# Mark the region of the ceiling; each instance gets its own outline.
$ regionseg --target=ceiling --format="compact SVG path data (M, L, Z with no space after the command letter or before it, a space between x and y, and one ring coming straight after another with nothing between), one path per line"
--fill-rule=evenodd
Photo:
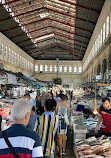
M0 31L12 41L22 49L33 58L37 60L56 60L57 57L61 60L77 60L81 61L83 58L86 50L94 29L102 8L104 4L105 0L1 0L0 7Z

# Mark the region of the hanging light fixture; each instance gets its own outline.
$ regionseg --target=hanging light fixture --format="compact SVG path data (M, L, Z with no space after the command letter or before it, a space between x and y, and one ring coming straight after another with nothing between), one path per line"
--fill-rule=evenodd
M96 81L95 84L95 94L94 103L94 107L93 114L96 115L98 114L96 101Z

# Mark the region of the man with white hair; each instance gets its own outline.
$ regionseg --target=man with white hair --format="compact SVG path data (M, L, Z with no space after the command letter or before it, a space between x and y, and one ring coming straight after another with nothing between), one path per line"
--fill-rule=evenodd
M17 100L16 100L13 106L12 111L12 116L14 120L14 124L10 127L4 131L0 132L0 158L13 158L13 156L14 155L17 155L15 156L14 157L27 158L42 158L43 156L42 148L40 138L38 133L33 131L32 131L26 127L29 121L31 111L32 107L32 104L27 100L22 98ZM13 152L11 148L8 144L5 138L6 137L7 137L9 141L9 142L14 150L14 152ZM5 134L5 136L3 135ZM13 153L15 152L15 154Z

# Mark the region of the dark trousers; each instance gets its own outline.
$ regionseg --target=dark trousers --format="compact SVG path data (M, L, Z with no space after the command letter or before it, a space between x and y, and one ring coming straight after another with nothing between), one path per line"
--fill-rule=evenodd
M107 136L105 137L110 137L111 135L111 133L108 133L101 130L103 129L100 129L100 130L96 135L97 138L102 136L103 135Z

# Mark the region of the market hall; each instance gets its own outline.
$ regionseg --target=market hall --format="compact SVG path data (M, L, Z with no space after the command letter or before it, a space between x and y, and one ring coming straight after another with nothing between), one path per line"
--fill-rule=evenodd
M111 138L110 140L111 132L110 126L111 120L111 66L110 62L111 58L111 43L110 39L111 25L111 0L24 0L0 0L0 124L1 122L0 131L0 158L11 158L15 157L26 158L30 157L37 158L43 157L46 158L63 157L70 158L74 157L81 158L111 158ZM5 137L7 137L12 146L8 145Z

